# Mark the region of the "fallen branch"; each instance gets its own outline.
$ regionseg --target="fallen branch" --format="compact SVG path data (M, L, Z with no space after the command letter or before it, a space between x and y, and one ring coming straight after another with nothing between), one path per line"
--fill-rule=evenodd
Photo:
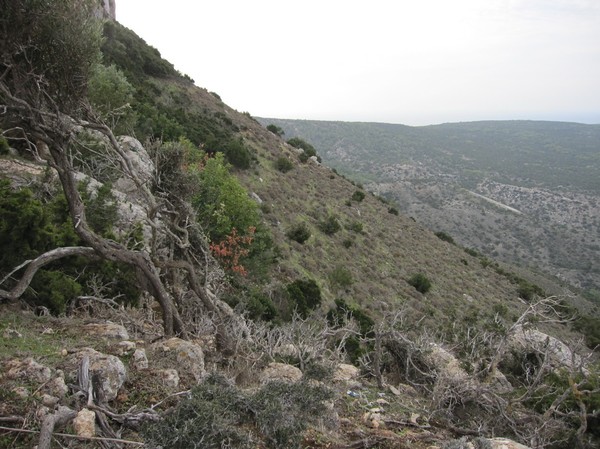
M14 273L25 266L28 265L22 277L11 291L0 289L0 299L5 299L13 301L18 299L25 291L28 287L37 271L44 266L49 263L62 258L77 255L81 255L89 257L97 257L95 250L89 247L74 246L76 247L62 247L51 250L39 256L35 259L26 261L14 269L10 274ZM5 277L2 282L8 278Z
M54 414L46 416L42 423L38 445L38 449L50 449L51 445L53 431L56 426L60 427L65 425L77 416L77 412L65 406L60 406Z
M54 436L90 441L99 441L112 442L140 446L144 446L145 443L115 438L93 437L88 437L76 435L60 433L53 433ZM8 427L0 426L0 430L20 433L37 434L41 432L27 429L20 429Z

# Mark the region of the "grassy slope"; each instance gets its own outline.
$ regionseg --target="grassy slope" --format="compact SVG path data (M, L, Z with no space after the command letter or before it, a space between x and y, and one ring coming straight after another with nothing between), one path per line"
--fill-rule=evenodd
M347 205L357 186L323 166L309 162L304 164L299 161L294 149L265 128L248 114L235 111L223 103L217 95L195 86L188 80L171 72L159 77L144 74L144 82L139 85L137 98L155 102L157 111L167 107L177 111L178 116L194 117L197 123L207 123L213 135L223 135L229 138L242 138L255 159L253 168L235 172L245 187L263 200L264 220L272 233L280 255L267 280L259 286L264 292L277 300L287 283L299 278L310 277L318 281L325 298L324 310L328 309L336 298L341 297L372 311L375 316L386 310L394 310L404 304L419 318L423 316L439 330L442 322L450 328L453 321L467 315L492 316L494 304L505 304L510 311L508 318L516 317L523 307L517 293L517 287L490 266L484 267L480 260L467 254L460 248L444 242L410 218L387 213L389 206L370 194L363 202ZM313 234L303 246L290 240L284 234L291 226L301 221L307 223ZM342 291L329 282L328 276L337 267L343 267L351 272L353 284ZM334 236L327 236L318 230L317 225L330 214L336 215L344 228ZM433 282L433 288L425 295L418 293L406 280L420 271ZM283 156L293 161L295 168L286 174L274 169L274 160ZM345 228L353 222L362 223L362 234ZM146 89L153 85L154 95L148 95ZM351 239L353 243L348 249L342 243ZM390 125L377 125L382 129L388 129ZM382 134L377 130L370 130L372 134Z

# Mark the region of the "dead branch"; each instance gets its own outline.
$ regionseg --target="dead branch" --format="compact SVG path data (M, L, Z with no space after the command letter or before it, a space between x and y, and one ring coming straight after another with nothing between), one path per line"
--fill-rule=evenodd
M59 437L75 439L83 441L103 441L140 446L144 446L145 443L128 440L112 438L94 437L89 437L69 434L59 433L53 433L54 436ZM27 429L20 429L8 427L0 426L0 430L19 433L38 434L41 432Z
M41 427L39 440L38 449L50 449L52 436L53 431L55 427L62 427L72 420L77 416L77 412L65 406L59 406L58 410L53 414L48 416L44 419Z
M78 247L62 247L51 250L39 256L35 259L26 261L21 264L17 267L6 277L2 281L3 284L10 276L25 266L28 266L22 277L14 287L9 292L0 288L0 299L4 299L12 301L17 300L26 290L38 270L47 264L65 257L80 255L96 259L97 255L93 248L76 246Z

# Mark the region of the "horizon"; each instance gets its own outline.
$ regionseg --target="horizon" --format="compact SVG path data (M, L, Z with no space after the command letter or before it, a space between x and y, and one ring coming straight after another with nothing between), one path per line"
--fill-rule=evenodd
M302 117L308 120L359 121L403 124L417 126L484 120L517 120L558 121L588 124L600 124L600 45L600 3L593 0L510 0L459 0L450 3L443 0L425 0L421 2L376 0L368 5L356 0L320 2L313 0L298 3L267 0L190 3L183 0L172 0L167 9L161 0L119 0L116 6L116 20L135 32L155 48L181 72L193 78L198 86L219 94L227 104L239 111L266 117Z

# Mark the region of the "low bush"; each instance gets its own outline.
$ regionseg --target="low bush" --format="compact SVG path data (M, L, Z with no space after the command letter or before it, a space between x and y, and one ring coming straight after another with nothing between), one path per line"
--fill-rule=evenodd
M322 298L320 289L316 281L309 279L301 279L288 284L286 290L296 309L298 314L303 318L306 318L312 310L316 309L321 304Z
M399 214L399 213L398 209L392 206L388 208L388 213L398 216Z
M410 278L407 282L412 286L418 291L423 294L427 293L430 289L432 285L429 279L425 275L421 273L417 273Z
M434 234L440 239L449 243L454 244L455 244L455 242L453 238L448 233L441 231L437 232Z
M302 244L310 238L311 234L310 230L307 224L303 222L294 225L287 231L286 236L290 239Z
M291 160L290 161L287 157L281 156L275 162L275 168L280 171L280 172L285 173L293 169L294 166Z
M364 191L358 190L354 192L351 198L352 200L357 202L361 202L364 200L365 196L365 195Z
M341 230L341 226L338 219L335 215L328 215L326 218L318 223L318 226L321 231L327 235L332 235Z
M183 449L199 447L210 449L221 449L225 447L233 449L264 447L275 449L300 448L304 432L309 424L316 424L327 412L325 401L331 400L333 396L332 392L324 386L305 382L293 384L281 382L270 382L254 393L244 393L221 376L211 375L201 384L192 389L188 398L183 400L161 421L144 426L142 432L150 447L161 447L165 449Z

